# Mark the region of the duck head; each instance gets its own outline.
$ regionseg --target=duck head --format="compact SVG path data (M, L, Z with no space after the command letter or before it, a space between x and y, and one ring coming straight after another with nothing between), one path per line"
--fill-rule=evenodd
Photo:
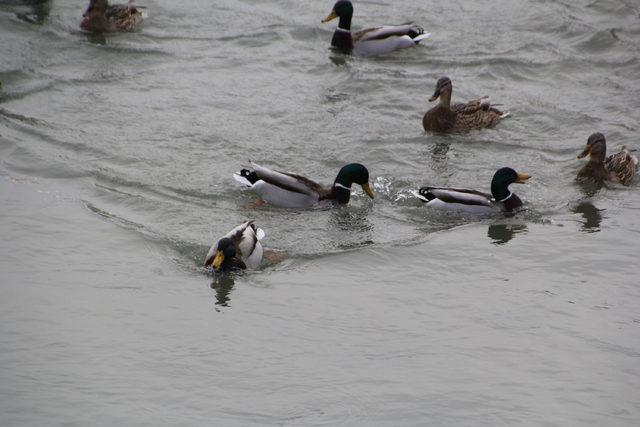
M339 189L346 193L346 200L338 199L339 203L347 203L349 199L350 189L353 183L360 185L365 193L371 198L374 198L374 195L369 184L369 173L366 167L357 163L351 163L341 168L334 182L333 189Z
M604 135L598 132L589 136L586 146L582 153L577 156L578 159L585 158L588 154L590 157L590 161L604 161L606 154L606 141Z
M340 18L339 22L338 27L345 30L350 30L352 16L353 14L353 6L350 0L338 0L335 4L330 14L324 19L320 22L324 23L328 22L336 18Z
M108 0L90 0L89 6L87 8L83 15L83 17L87 17L91 14L98 13L104 13L106 10L108 6Z
M439 98L441 99L441 103L449 104L450 102L452 91L452 83L450 79L446 76L440 78L437 82L435 91L431 98L429 98L429 102L433 102Z
M493 197L498 201L505 201L511 194L508 188L512 183L524 184L530 177L530 175L523 173L519 173L511 168L505 167L496 171L491 182L491 192Z
M226 270L230 269L233 265L233 261L236 255L236 248L234 244L231 239L225 237L219 240L217 244L217 251L210 265L213 269L218 270Z
M107 30L106 12L108 5L108 0L90 0L89 5L83 15L83 19L80 25L81 28L87 31L96 32L103 32Z

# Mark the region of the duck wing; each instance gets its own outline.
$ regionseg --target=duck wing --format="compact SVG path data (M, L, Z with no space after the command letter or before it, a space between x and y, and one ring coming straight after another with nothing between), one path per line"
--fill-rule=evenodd
M614 175L618 180L618 181L624 185L630 185L636 173L638 166L638 160L636 156L632 155L625 146L621 151L608 157L605 161L605 168Z
M311 196L315 196L321 194L324 190L322 186L316 182L308 178L296 174L271 170L271 169L252 163L253 169L259 179L265 182L291 192L299 193Z
M462 104L454 104L451 108L456 114L456 123L454 129L460 131L490 127L494 125L500 120L508 116L509 112L503 112L492 105L487 97L485 97Z
M265 235L264 231L254 225L253 220L250 220L243 223L234 228L224 236L233 242L240 258L251 268L254 268L256 258L259 265L263 250L259 242ZM205 259L205 266L210 265L217 252L218 246L218 240L211 247Z
M354 43L375 40L380 40L395 36L399 37L408 36L416 42L415 38L419 38L419 41L430 36L430 33L425 34L424 29L411 23L407 23L401 25L373 27L365 29L352 33L352 38Z
M416 195L416 196L425 202L429 202L435 199L437 199L445 203L456 203L466 205L473 205L493 207L492 196L489 194L473 190L453 188L433 187L421 187Z
M116 4L108 6L105 12L107 19L111 19L118 20L128 18L130 15L140 13L135 6L131 4Z
M494 106L496 105L490 102L489 97L486 96L481 98L464 103L459 103L452 105L451 109L459 114L476 114L480 112L494 113L500 116L509 113L504 113Z
M261 229L256 227L252 219L240 225L230 232L231 236L228 236L236 245L239 251L239 255L248 267L253 269L259 267L263 252L262 246L259 242L264 236L264 231Z

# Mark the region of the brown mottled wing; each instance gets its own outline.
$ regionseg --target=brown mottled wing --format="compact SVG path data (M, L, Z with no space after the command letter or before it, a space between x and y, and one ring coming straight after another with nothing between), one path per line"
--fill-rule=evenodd
M491 105L487 98L481 98L479 99L473 100L466 103L461 103L455 104L450 108L454 111L459 114L474 114L480 112L491 112L500 115L504 113Z
M110 5L106 11L106 15L107 19L114 19L119 20L124 19L128 17L132 14L139 13L135 6L130 5L126 4L118 4L114 5Z
M452 106L452 110L457 113L455 130L466 130L480 128L490 127L494 125L499 121L503 114L503 112L494 107L493 108L486 98L483 98L471 101L464 104L456 104Z
M619 182L625 185L630 185L633 180L636 173L638 161L636 157L632 155L625 147L621 152L609 156L605 161L605 168L615 176Z
M137 26L143 21L143 16L139 9L132 5L126 4L119 4L117 5L112 5L108 7L105 13L107 21L111 22L117 29L130 32L135 31Z

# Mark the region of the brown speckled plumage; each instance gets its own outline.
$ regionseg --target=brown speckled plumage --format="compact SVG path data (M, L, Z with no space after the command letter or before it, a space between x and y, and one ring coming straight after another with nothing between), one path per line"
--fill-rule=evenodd
M434 102L437 98L441 98L439 104L435 107L426 112L423 118L423 128L428 132L446 133L449 132L463 132L475 129L480 129L493 126L509 114L503 112L491 105L487 98L483 98L463 103L451 105L452 83L446 76L438 80L435 93L429 100Z
M96 33L125 31L130 32L135 31L140 23L143 21L143 16L140 10L132 4L123 4L109 5L107 0L91 0L87 9L83 15L83 19L80 25L83 30Z
M624 185L630 185L634 179L638 166L638 161L637 157L633 156L625 146L620 152L610 156L605 161L605 168L616 176L617 180Z
M606 158L606 140L603 134L599 133L594 133L589 137L585 148L578 158L582 158L589 155L589 162L579 170L576 179L580 182L601 185L606 181L617 181L625 185L629 185L633 182L638 166L638 160L636 156L632 155L626 147L623 147L621 151Z

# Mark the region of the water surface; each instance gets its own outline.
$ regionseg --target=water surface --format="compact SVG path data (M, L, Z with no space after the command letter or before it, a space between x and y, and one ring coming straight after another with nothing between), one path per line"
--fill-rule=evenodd
M327 49L335 23L320 25L332 3L292 1L147 1L149 16L139 33L102 36L85 35L77 28L85 5L67 0L38 2L0 0L0 228L0 414L7 425L215 424L220 425L636 425L639 418L640 295L637 274L640 197L637 187L609 186L593 193L572 183L581 162L575 158L592 132L604 132L611 150L640 146L640 8L634 1L553 1L356 2L353 27L416 20L434 35L424 45L380 58L345 57ZM288 210L252 207L255 196L238 188L231 174L251 160L330 183L342 164L359 161L369 167L377 197L372 202L357 189L349 206L335 209ZM512 218L475 219L428 212L409 192L426 183L487 189L494 170L507 165L534 176L526 186L512 186L526 203L526 210ZM454 81L454 101L489 95L513 114L494 129L453 136L425 136L420 125L436 80L444 74ZM212 241L249 217L266 231L265 245L286 253L286 261L236 276L212 276L199 268Z

